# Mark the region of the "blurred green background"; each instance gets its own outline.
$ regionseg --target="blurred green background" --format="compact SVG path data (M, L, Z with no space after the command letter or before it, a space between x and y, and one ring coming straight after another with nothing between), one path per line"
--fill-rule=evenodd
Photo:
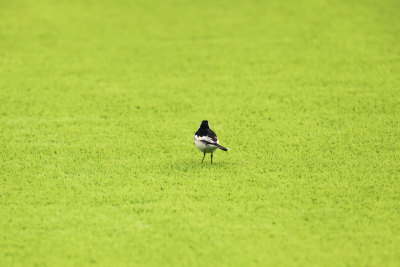
M400 197L399 92L400 38L399 1L255 1L42 1L0 0L0 266L83 266L92 264L106 266L183 266L398 266L400 262ZM193 136L203 118L208 120L228 152L216 152L212 166L208 156L201 166L202 154L194 147Z

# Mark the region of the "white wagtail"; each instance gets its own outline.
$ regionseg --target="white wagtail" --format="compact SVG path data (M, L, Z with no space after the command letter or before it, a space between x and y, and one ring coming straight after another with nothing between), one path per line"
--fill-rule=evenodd
M210 128L209 124L207 120L203 120L200 126L200 127L197 131L194 136L194 141L197 148L204 153L203 159L202 162L203 163L206 153L211 153L211 162L212 164L213 155L214 151L219 148L220 149L224 151L230 150L220 145L219 146L219 141L216 135Z

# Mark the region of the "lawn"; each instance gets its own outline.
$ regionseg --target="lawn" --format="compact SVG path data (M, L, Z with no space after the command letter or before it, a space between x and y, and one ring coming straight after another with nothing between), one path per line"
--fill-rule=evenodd
M377 1L316 0L294 1L196 1L188 0L128 1L104 1L0 0L0 266L268 266L400 266L400 39L399 0ZM213 165L209 155L201 165L202 154L194 145L193 136L203 119L209 120L221 143L231 150L215 152Z

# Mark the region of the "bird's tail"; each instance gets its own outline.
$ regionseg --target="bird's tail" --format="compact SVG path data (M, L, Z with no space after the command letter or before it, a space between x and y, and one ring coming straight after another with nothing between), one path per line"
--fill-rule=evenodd
M220 145L218 145L218 148L224 151L228 151L229 149Z

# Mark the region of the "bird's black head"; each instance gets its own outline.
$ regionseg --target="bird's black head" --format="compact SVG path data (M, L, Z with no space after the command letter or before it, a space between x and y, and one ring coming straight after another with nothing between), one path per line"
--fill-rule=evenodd
M200 128L207 128L205 129L209 128L209 122L207 120L203 120L201 124Z

